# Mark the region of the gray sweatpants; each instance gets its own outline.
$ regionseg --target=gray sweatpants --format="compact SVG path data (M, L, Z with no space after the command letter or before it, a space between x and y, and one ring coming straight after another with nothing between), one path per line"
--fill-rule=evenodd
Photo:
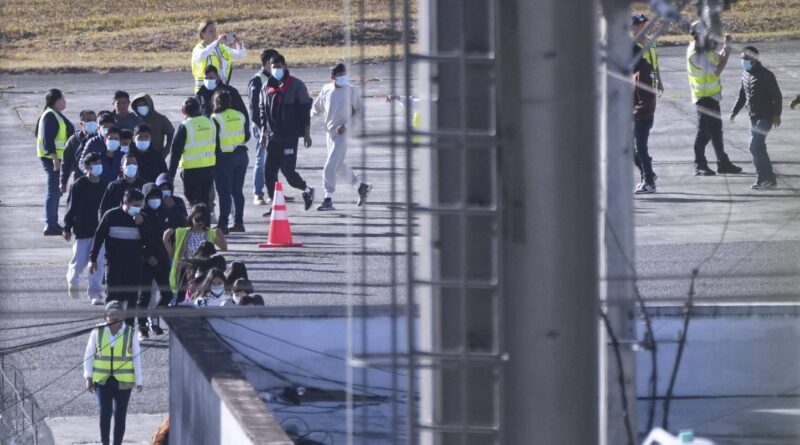
M339 135L334 131L326 133L327 157L323 172L325 197L331 197L335 191L337 176L350 181L351 185L355 187L359 186L361 182L360 178L355 174L345 161L347 150L347 135Z

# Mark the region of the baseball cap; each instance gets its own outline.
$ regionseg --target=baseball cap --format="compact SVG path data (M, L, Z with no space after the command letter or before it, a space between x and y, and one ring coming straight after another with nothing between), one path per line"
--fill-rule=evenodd
M111 315L112 313L119 312L124 312L124 308L121 302L114 300L112 300L105 305L105 309L106 315Z
M164 184L167 183L171 184L172 182L170 177L168 173L164 172L159 175L156 180L155 183L159 187Z

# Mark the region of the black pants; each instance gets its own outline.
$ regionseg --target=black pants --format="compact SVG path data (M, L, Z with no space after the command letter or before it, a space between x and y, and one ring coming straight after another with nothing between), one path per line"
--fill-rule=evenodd
M121 445L125 434L127 409L132 390L131 389L123 390L119 389L119 382L112 376L102 385L98 384L94 386L95 395L97 400L100 416L100 422L101 443L104 445L110 445L110 433L112 416L114 419L114 432L113 445Z
M215 184L218 197L220 210L218 215L219 227L227 227L228 225L232 204L234 209L234 224L239 225L243 225L243 214L245 202L243 191L244 182L249 160L246 147L240 145L231 153L225 153L217 157L217 164L215 170Z
M116 259L106 258L106 272L107 294L106 302L113 301L118 301L127 305L127 310L134 311L137 307L140 286L142 262L142 258L128 258ZM129 326L133 327L135 322L134 317L127 317L126 322Z
M267 151L264 172L265 170L265 181L269 197L273 198L275 187L279 171L282 172L287 181L290 186L304 191L307 187L307 183L296 170L298 139L296 138L281 140L269 140L267 147Z
M652 184L654 177L654 173L652 167L652 159L649 155L649 150L648 146L649 134L654 121L652 118L645 120L634 120L634 144L635 148L634 159L635 164L640 170L641 179L646 182Z
M157 265L154 267L146 263L142 266L141 283L138 299L138 306L145 310L149 308L152 293L151 290L154 279L159 289L160 297L157 303L158 307L166 307L171 302L172 296L169 280L170 270L171 266L167 258L160 258ZM139 327L147 326L147 317L139 317ZM152 321L152 325L158 326L158 317L153 317Z
M698 127L694 147L696 167L708 168L708 164L705 155L705 148L710 140L716 153L718 166L729 165L730 161L724 150L724 146L720 105L718 101L711 98L702 98L696 103L698 119Z
M211 204L211 192L214 186L214 167L203 167L205 168L187 169L183 170L181 174L184 186L184 195L191 206L201 203L206 204L209 208L209 212L213 211Z

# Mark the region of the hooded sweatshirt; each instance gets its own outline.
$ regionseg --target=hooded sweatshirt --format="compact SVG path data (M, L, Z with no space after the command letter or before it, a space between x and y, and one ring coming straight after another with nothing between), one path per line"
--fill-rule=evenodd
M132 101L132 108L134 113L146 124L151 127L151 150L155 150L165 158L169 154L175 129L170 120L164 115L155 110L153 100L149 94L137 94ZM149 112L145 115L138 114L137 106L142 105L138 102L142 102L149 107Z
M161 212L161 208L165 207L161 191L156 184L151 182L146 184L142 188L142 192L145 197L144 204L141 212L145 215L150 227L150 231L152 238L150 241L153 256L155 256L159 263L165 264L169 264L169 256L163 244L162 240L163 234L168 227L168 223L164 220ZM147 201L155 198L162 199L162 205L157 209L151 209Z

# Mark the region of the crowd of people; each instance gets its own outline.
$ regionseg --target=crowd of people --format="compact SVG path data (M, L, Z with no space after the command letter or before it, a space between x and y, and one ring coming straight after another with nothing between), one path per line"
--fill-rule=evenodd
M111 110L81 110L75 126L66 115L67 97L57 88L47 91L44 108L35 126L37 156L47 176L44 236L61 236L73 245L66 276L70 296L77 299L81 293L81 275L88 273L87 299L94 305L105 305L106 321L94 329L87 345L84 372L87 390L95 394L99 407L102 444L112 443L111 423L114 419L113 444L122 444L128 402L132 389L142 390L140 342L152 336L164 335L156 317L148 318L142 309L167 306L264 306L264 298L256 292L244 262L228 260L221 252L227 251L228 237L245 231L245 177L250 162L247 143L254 138L256 149L253 186L253 204L268 205L272 200L279 171L289 185L301 191L305 210L312 208L316 191L296 170L299 141L311 148L310 126L312 117L319 116L326 130L327 157L324 168L324 197L318 211L332 211L337 178L344 178L353 188L361 207L372 188L346 165L347 133L359 120L362 108L360 91L348 82L346 66L340 63L330 69L330 82L313 101L304 82L290 73L285 57L272 48L261 53L261 67L248 82L249 110L238 90L231 85L234 60L244 58L246 50L241 38L232 34L218 34L214 21L203 21L197 29L200 40L191 53L194 96L185 98L180 109L184 118L176 126L157 109L152 95L144 93L132 97L123 89L113 93ZM59 205L62 194L67 194L66 211L59 221ZM184 196L176 194L175 181L180 177Z
M722 96L722 85L720 77L726 67L732 51L730 34L726 35L719 43L716 36L711 36L703 23L699 21L692 24L690 31L692 40L687 47L686 65L692 99L697 111L697 131L694 144L694 163L696 176L714 176L718 174L740 174L744 169L732 163L724 148L722 118L720 104ZM737 100L730 114L731 122L746 106L750 120L750 137L749 149L756 172L756 180L750 187L754 190L771 190L777 188L777 181L767 149L766 138L771 129L780 125L783 99L775 74L759 62L759 50L751 45L742 49L741 58L742 77ZM635 194L646 194L655 193L657 176L654 171L648 145L649 135L654 122L657 98L663 94L664 86L661 80L657 49L654 44L649 44L646 29L648 18L642 14L632 15L632 27L631 32L635 39L633 55L637 62L633 70L633 79L635 83L633 111L634 125L634 161L640 172L640 180L635 189ZM704 151L709 142L713 145L717 162L716 171L710 168ZM799 94L790 104L792 110L800 101Z

